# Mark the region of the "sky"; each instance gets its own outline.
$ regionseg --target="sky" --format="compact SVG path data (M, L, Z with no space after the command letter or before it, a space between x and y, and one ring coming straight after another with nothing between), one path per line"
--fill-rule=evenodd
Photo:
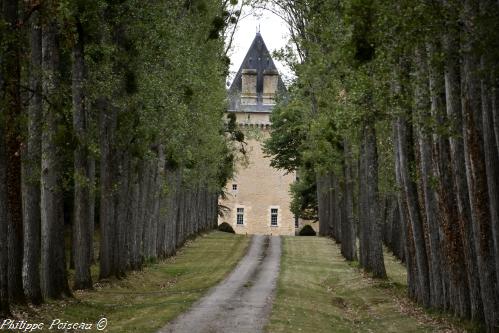
M229 54L231 61L230 71L231 73L229 81L230 82L240 66L253 40L258 29L260 29L260 32L270 53L285 46L289 39L289 33L287 25L281 18L269 11L260 11L257 15L253 14L246 16L251 12L247 5L242 13L242 19L240 20L234 36L232 48ZM284 81L289 81L286 79L292 77L291 70L284 64L274 59L277 69L283 77Z

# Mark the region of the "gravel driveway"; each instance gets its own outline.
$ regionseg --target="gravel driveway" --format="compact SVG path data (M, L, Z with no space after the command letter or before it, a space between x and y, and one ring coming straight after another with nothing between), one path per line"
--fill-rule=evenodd
M214 288L188 311L157 332L160 333L223 333L251 333L262 332L270 313L275 292L279 268L281 252L281 237L255 235L247 253L228 277Z

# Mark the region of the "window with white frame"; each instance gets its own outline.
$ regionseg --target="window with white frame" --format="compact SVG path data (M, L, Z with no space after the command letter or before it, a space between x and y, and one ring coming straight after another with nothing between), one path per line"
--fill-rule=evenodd
M237 207L237 212L236 221L237 225L243 225L244 223L244 208L240 207L238 209Z
M271 208L271 226L277 226L278 224L278 209L276 208Z
M237 191L238 187L238 185L236 184L232 184L232 189L233 191Z

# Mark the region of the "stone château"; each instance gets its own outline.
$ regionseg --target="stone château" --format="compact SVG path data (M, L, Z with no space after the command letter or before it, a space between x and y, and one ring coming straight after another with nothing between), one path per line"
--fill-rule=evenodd
M230 224L238 234L295 235L295 219L290 209L290 185L295 179L295 174L275 169L270 166L270 158L264 156L262 149L263 140L270 136L270 115L275 104L277 96L285 93L286 88L260 33L257 33L228 91L229 101L228 113L235 113L238 126L244 130L248 161L247 165L238 165L235 176L226 186L227 199L220 199L220 204L230 209L219 219L219 223L226 222Z

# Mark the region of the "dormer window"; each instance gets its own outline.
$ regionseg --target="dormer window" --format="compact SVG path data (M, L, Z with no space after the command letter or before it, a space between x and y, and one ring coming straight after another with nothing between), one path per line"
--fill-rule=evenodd
M257 93L256 89L257 83L257 73L256 69L242 69L242 81L241 104L244 105L253 105L257 104Z
M272 105L276 104L275 103L275 95L277 91L278 81L278 72L275 70L265 70L263 74L264 74L263 90L263 104Z

